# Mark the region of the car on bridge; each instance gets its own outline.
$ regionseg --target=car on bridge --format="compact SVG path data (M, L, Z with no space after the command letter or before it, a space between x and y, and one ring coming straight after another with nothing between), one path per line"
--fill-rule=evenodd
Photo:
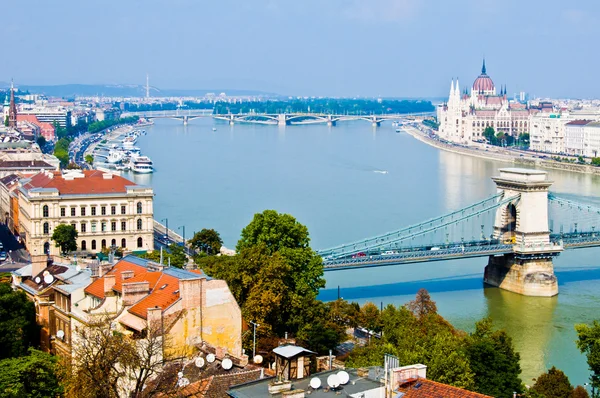
M366 257L366 254L363 252L359 252L352 256L352 258L355 258Z

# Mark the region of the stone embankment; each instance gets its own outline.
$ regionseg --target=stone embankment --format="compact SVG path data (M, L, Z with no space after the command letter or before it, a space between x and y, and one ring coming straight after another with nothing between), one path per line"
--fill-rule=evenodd
M454 144L449 144L431 137L426 133L414 127L405 126L404 130L413 137L429 145L439 149L463 155L495 160L510 163L520 167L541 168L600 175L600 167L596 167L591 165L586 165L555 161L550 159L543 159L536 155L530 154L524 155L525 152L516 152L502 148L498 148L489 146L486 148L474 147L470 147Z

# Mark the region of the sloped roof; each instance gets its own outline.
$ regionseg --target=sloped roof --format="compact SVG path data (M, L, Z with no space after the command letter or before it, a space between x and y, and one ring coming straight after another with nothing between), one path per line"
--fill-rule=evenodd
M147 319L147 312L148 308L153 308L160 307L163 311L166 309L180 298L179 289L179 283L178 279L162 272L155 272L153 273L161 275L148 295L129 308L128 312L142 318Z
M317 354L305 348L290 344L286 345L279 346L273 349L273 351L275 354L289 359L302 354Z
M24 184L25 190L31 190L37 188L54 188L61 194L97 194L120 193L127 193L127 186L134 186L137 184L117 175L113 175L112 178L104 178L104 172L97 170L84 170L82 178L65 179L61 172L54 172L51 176L46 173L39 173L33 176L29 181Z
M448 398L492 398L492 397L474 392L468 391L461 388L451 386L426 379L418 379L406 384L398 390L404 394L401 398L441 398L439 397Z

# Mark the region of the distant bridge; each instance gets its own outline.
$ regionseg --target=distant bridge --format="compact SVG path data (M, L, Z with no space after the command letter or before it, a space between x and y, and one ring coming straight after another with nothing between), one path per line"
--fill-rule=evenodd
M558 285L553 268L552 259L563 251L589 247L600 247L600 207L579 203L558 197L547 190L552 183L546 179L546 172L516 168L500 169L500 176L492 178L497 184L498 192L490 197L450 213L391 232L319 251L326 271L480 257L489 257L483 280L488 284L525 295L540 296L551 296L558 293ZM491 235L487 235L485 229L487 219L489 229L489 216L494 218ZM480 234L478 240L473 236Z
M226 121L231 124L242 123L249 123L273 125L295 125L318 124L327 124L334 127L338 122L349 121L362 120L370 122L375 126L379 126L382 122L389 120L417 120L423 117L432 115L432 112L397 114L361 114L357 115L339 114L311 113L259 113L213 114L213 110L184 110L162 111L132 112L127 112L123 113L123 117L132 116L137 116L149 119L155 119L162 118L182 120L185 124L194 119L210 117L219 120Z

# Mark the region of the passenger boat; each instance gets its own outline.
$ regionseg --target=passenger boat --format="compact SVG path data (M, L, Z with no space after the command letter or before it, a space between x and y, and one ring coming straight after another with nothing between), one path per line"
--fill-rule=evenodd
M146 156L134 156L136 155L130 157L130 164L129 166L132 171L138 173L153 173L153 164L150 158Z

